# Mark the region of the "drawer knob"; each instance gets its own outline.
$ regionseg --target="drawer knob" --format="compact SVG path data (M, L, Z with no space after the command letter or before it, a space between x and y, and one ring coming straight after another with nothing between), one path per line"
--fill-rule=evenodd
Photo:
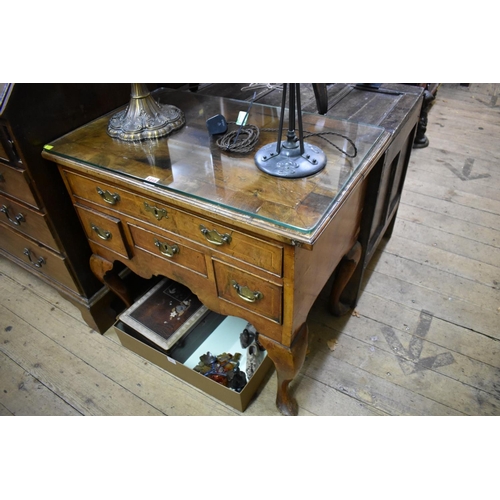
M229 244L231 241L231 235L227 233L221 235L216 229L210 230L204 226L200 224L199 228L201 232L205 237L208 242L215 245L220 246L224 244Z
M263 298L263 294L259 291L253 291L246 286L242 286L238 284L235 280L231 280L231 284L236 290L240 298L241 298L247 302L255 302Z
M96 187L96 189L97 193L101 196L104 201L109 204L114 205L119 201L120 201L120 196L116 193L112 193L107 190L105 191L98 187Z
M39 257L37 261L33 261L30 250L27 248L25 248L23 252L28 258L31 264L38 268L41 268L44 263L45 265L45 261L43 257Z
M167 212L166 210L162 208L158 208L150 205L146 202L144 202L144 206L146 210L147 211L152 213L157 220L161 220L163 217L168 218Z
M179 248L176 244L172 245L166 244L168 243L163 243L158 240L155 237L154 242L156 247L157 246L158 247L161 254L169 258L173 257L174 255L179 253L180 252Z
M96 233L98 237L104 240L110 240L112 236L111 232L98 227L94 224L91 224L91 229Z
M22 223L20 222L25 222L25 219L22 213L20 213L13 219L9 216L8 209L6 205L4 205L0 208L0 212L3 212L11 223L17 226L18 226Z

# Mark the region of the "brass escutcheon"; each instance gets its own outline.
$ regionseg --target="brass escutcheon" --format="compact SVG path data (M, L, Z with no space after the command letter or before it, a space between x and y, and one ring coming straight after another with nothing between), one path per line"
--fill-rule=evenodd
M165 243L160 242L158 239L154 238L154 242L155 246L157 246L161 254L169 258L171 258L176 254L180 252L179 248L176 244L172 245Z
M146 202L144 202L144 205L145 209L153 214L157 220L161 220L163 217L168 218L168 215L166 210L162 208L153 207Z

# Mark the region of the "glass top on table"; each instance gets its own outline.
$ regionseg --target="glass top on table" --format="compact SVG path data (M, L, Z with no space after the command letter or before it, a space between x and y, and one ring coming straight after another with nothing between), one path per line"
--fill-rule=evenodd
M307 137L305 142L318 147L326 154L327 163L325 168L312 176L294 179L276 177L260 171L254 161L255 154L264 145L276 142L280 108L253 103L247 123L257 126L261 131L255 150L247 154L230 153L219 148L216 143L218 136L211 136L205 121L219 113L230 123L230 131L239 128L234 124L240 111L246 112L249 106L248 102L195 94L191 92L162 89L151 93L159 103L177 106L185 113L186 122L183 127L163 138L132 142L127 142L110 137L107 133L108 122L116 111L102 117L50 143L49 154L123 175L181 195L302 233L312 232L330 212L345 187L355 176L383 133L382 128L359 123L337 120L314 114L303 114L304 133L334 132L326 136L335 146L317 136ZM336 148L352 153L352 146L343 136L354 141L357 151L355 158L350 158ZM283 139L285 139L288 122L286 118Z

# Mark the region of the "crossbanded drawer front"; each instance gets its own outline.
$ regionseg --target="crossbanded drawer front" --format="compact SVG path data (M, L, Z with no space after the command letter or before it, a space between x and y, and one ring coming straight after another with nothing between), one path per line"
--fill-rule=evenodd
M24 205L19 204L0 194L0 221L8 226L21 232L26 235L31 237L58 252L58 246L52 235L51 231L47 224L45 214L33 210Z
M76 209L87 236L91 241L105 247L123 257L129 260L130 254L124 237L122 224L121 220L77 205Z
M34 196L29 186L28 178L26 172L23 170L16 169L0 162L0 191L10 196L28 204L34 207L39 208Z
M132 210L132 214L138 211L134 209L136 202L135 195L131 193L114 187L106 183L92 179L67 171L63 171L64 176L69 186L71 192L76 199L87 200L98 205L108 208L114 209L125 214Z
M8 227L2 227L2 248L14 257L20 260L30 268L33 272L42 274L78 293L82 293L76 284L73 277L67 266L64 258L48 249L37 244L16 231Z
M200 218L191 218L191 225L195 226L190 232L192 239L212 249L213 251L217 251L269 272L279 277L282 276L283 247L279 246L239 232L225 226Z
M222 262L215 260L213 261L217 287L219 297L250 311L270 319L277 323L281 323L282 319L282 286L270 282Z
M280 277L282 276L283 248L279 245L264 241L202 218L197 217L168 205L116 187L110 184L97 181L66 171L65 175L73 195L78 199L89 201L93 203L131 216L201 244L216 252L220 252L243 261Z
M191 270L206 277L207 275L206 260L204 255L200 252L189 247L182 238L163 235L155 233L135 225L129 223L128 228L132 236L134 246L164 260L170 264L183 267Z

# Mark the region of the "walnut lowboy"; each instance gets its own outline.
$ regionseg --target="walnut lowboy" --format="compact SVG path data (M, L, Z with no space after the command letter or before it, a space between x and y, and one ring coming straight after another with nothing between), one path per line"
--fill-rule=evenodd
M57 163L93 252L90 264L95 275L130 306L131 295L113 268L117 260L142 277L163 275L188 286L208 308L222 314L243 317L259 331L259 341L277 368L277 406L284 415L297 415L299 406L290 393L289 385L302 367L306 354L308 336L306 320L312 305L336 268L340 265L331 295L331 311L338 315L349 309L339 299L361 256L361 248L358 242L369 173L386 148L389 137L381 128L338 121L315 115L304 115L305 130L331 130L350 136L357 143L358 157L353 160L345 158L339 151L316 139L327 155L327 167L321 172L306 179L278 179L257 170L252 155L241 156L220 151L206 130L205 119L223 111L227 117L236 116L241 106L238 101L164 90L155 96L159 101L177 106L185 112L186 126L168 137L139 143L125 143L106 135L109 114L55 141L42 155ZM276 127L278 120L278 109L268 106L254 105L250 121L262 129ZM272 141L273 134L262 132L261 144Z

